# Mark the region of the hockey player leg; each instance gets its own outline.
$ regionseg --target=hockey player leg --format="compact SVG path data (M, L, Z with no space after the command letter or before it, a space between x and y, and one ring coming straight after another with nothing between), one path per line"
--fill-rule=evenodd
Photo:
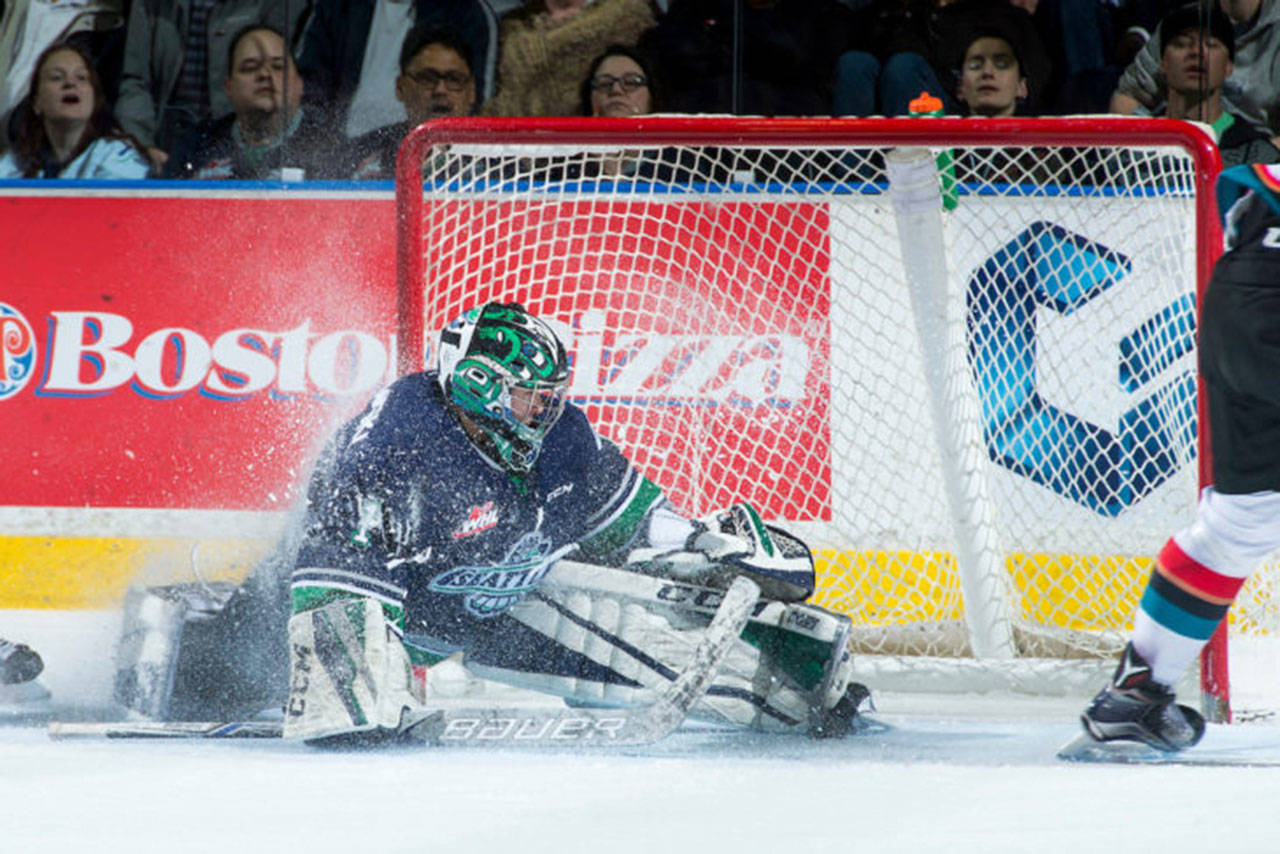
M1194 524L1171 538L1159 555L1137 613L1132 641L1126 648L1114 677L1085 710L1081 718L1086 731L1098 741L1119 740L1140 741L1162 750L1179 750L1197 743L1204 731L1203 718L1191 708L1175 704L1172 687L1194 660L1222 620L1251 569L1280 543L1280 494L1270 492L1245 495L1221 494L1211 487L1203 493Z
M847 644L852 623L845 617L808 604L770 602L749 622L732 663L737 669L725 666L722 679L708 692L707 706L724 719L766 731L803 732L815 738L839 738L851 733L862 721L857 717L870 695L865 686L852 681L852 655Z
M292 616L288 625L290 668L289 693L284 716L284 737L317 743L340 744L371 743L393 737L399 732L404 712L418 708L424 701L396 627L386 617L380 602L362 597L339 600Z

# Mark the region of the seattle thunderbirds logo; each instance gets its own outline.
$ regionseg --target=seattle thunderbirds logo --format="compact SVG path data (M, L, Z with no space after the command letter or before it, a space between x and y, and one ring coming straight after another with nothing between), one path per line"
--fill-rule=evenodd
M535 531L523 535L498 565L456 567L437 576L427 586L433 592L464 596L464 606L469 613L481 618L498 616L532 591L563 551L553 553L551 539Z
M35 339L30 325L18 311L6 304L0 302L0 400L13 396L25 386L34 372L36 353Z

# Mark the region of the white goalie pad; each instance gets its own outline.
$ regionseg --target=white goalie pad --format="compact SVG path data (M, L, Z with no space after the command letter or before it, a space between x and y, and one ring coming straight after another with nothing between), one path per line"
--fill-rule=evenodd
M686 666L709 618L719 604L721 591L611 568L563 561L557 563L539 588L539 596L530 597L512 609L509 615L563 647L584 656L617 678L601 679L466 663L476 675L590 704L622 707L645 704ZM848 618L810 605L760 601L741 640L735 644L694 714L757 729L803 732L844 695L852 668L847 643L850 627ZM791 665L803 658L801 677L781 664L784 656Z
M320 608L293 615L289 621L290 676L289 695L285 708L283 736L288 739L311 740L399 727L404 710L418 708L424 700L416 689L408 659L395 626L385 619L380 603L368 598L338 600Z

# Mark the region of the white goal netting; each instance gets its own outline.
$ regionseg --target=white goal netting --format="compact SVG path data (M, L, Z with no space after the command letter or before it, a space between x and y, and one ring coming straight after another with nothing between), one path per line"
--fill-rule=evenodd
M401 153L402 368L419 368L432 331L467 307L491 300L515 300L560 323L574 355L572 398L681 509L693 515L743 499L808 540L819 558L819 601L854 618L859 652L879 655L1025 660L1109 660L1122 642L1155 551L1192 514L1198 487L1195 292L1217 249L1209 190L1217 165L1198 131L1181 123L1059 120L758 121L658 118L631 122L464 120L427 125ZM1242 595L1234 625L1253 631L1277 625L1267 589L1258 581Z

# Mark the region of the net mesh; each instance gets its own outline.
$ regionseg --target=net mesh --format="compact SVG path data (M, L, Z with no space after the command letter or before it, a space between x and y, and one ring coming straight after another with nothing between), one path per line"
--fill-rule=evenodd
M897 231L885 171L886 145L741 145L548 144L515 133L495 144L439 144L423 158L423 214L409 231L423 295L422 328L429 333L468 307L490 300L514 300L559 323L575 359L571 399L688 515L744 500L808 540L819 560L818 602L852 616L861 652L962 657L971 651L955 555L957 523L939 473L943 467L923 367L921 335L951 340L951 357L965 368L981 450L977 477L991 506L984 541L999 553L998 593L1020 657L1111 657L1122 642L1155 552L1193 513L1197 491L1194 327L1197 245L1194 206L1205 176L1180 146L1047 145L1028 132L1020 145L949 145L943 137L927 149L940 179L944 246L924 245ZM904 272L904 258L919 253L943 259L947 276L946 308L920 320ZM1260 578L1243 593L1236 624L1256 630L1276 623Z

